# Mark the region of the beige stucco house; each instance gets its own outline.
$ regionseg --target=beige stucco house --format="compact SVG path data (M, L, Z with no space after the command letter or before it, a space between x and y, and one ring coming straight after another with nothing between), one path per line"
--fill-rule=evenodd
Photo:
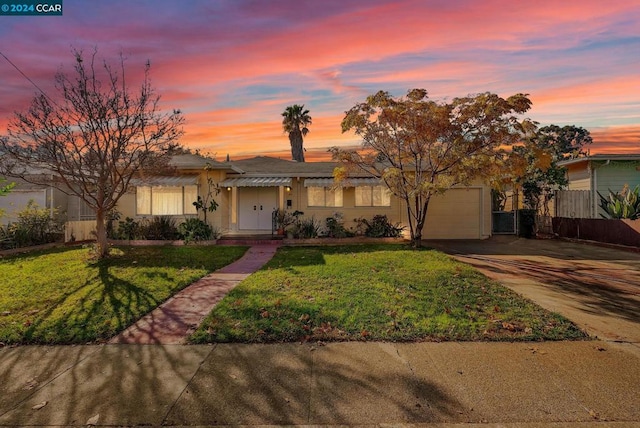
M225 235L272 234L272 214L275 209L302 211L305 217L313 217L322 221L337 212L342 215L347 229L355 226L354 219L361 217L369 218L383 213L392 221L407 225L407 213L403 202L392 196L378 179L369 177L352 178L335 188L332 176L336 164L332 162L311 162L303 163L262 156L233 162L218 162L193 154L175 156L172 162L176 173L169 177L157 177L136 181L130 193L121 198L118 208L123 217L140 218L161 215L174 216L179 223L184 218L198 215L193 204L198 195L204 197L209 192L214 192L214 197L219 204L218 209L207 216L207 220ZM445 195L434 197L429 208L427 223L422 235L427 239L484 239L491 235L491 207L490 188L479 182L471 186L451 189ZM220 190L215 195L215 187Z

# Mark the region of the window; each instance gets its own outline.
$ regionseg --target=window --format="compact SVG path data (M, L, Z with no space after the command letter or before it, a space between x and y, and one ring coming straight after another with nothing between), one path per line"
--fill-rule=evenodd
M385 186L360 186L355 188L355 206L389 206L391 205L389 189Z
M197 209L193 204L197 199L197 186L191 185L189 186L138 186L136 189L136 206L138 215L174 215L197 214Z
M342 188L331 189L324 187L307 187L308 202L308 206L323 207L343 207L343 195Z

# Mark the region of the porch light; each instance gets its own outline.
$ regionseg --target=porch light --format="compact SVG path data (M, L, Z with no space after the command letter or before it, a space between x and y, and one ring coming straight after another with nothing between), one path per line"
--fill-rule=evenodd
M231 187L227 187L227 189L226 187L227 191L231 191Z
M285 188L287 192L290 192L291 191L291 187L290 186L286 186L286 188Z

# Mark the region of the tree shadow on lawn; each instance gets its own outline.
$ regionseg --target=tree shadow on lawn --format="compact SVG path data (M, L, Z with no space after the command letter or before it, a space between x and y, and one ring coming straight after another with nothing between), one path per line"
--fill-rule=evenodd
M99 261L96 268L96 274L89 277L85 283L71 290L49 305L46 311L38 313L38 317L28 326L23 335L24 341L28 343L83 343L106 339L120 332L161 303L147 290L117 276L112 273L113 267ZM60 313L63 307L73 302L73 310ZM163 273L158 275L170 281L169 276Z

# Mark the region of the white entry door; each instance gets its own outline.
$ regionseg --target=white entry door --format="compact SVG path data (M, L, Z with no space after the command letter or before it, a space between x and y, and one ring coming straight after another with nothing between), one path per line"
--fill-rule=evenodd
M278 187L240 187L238 190L238 203L239 207L238 216L240 230L271 230L272 226L272 213L277 208L278 192Z

